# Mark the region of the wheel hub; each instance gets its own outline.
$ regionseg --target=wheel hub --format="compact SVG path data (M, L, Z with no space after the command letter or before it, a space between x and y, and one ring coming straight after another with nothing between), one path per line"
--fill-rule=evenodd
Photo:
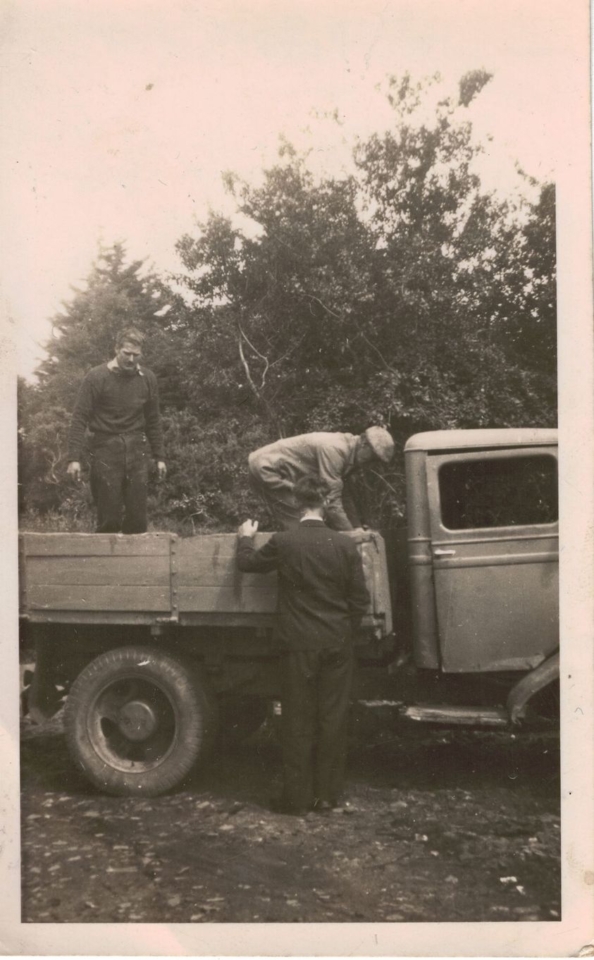
M141 742L149 738L157 728L157 717L151 705L141 700L131 700L121 707L118 718L118 726L122 734L129 740Z

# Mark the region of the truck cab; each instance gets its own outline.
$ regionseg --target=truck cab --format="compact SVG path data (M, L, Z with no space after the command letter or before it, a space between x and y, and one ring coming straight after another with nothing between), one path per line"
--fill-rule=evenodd
M517 680L521 674L532 679L524 682L531 695L549 683L558 666L559 624L557 431L544 429L441 430L411 436L405 447L408 524L408 557L412 611L414 664L421 671L437 671L442 678L490 674ZM512 698L511 707L515 707L514 720L519 718L527 701L520 708Z

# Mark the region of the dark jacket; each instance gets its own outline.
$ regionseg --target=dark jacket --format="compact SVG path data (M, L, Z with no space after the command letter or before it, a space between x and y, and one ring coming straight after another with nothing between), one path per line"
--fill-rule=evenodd
M68 450L68 461L80 461L86 427L98 439L120 434L146 434L155 460L164 460L163 440L160 419L157 381L154 372L142 367L131 376L111 368L109 364L105 363L91 369L84 378L79 391L71 421Z
M277 569L279 577L277 618L275 634L280 643L294 650L308 650L335 648L350 643L368 606L369 598L364 579L362 563L355 541L343 533L331 530L321 520L304 520L296 528L274 534L265 545L256 551L252 538L244 537L239 540L237 560L240 570L248 572L266 572Z

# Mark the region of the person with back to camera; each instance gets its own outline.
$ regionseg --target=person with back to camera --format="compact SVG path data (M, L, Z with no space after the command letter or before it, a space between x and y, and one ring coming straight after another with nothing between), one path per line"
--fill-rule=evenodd
M248 572L278 571L278 602L275 637L281 648L283 791L281 798L271 803L273 811L302 816L312 809L319 812L330 811L338 805L343 786L347 738L347 718L354 664L353 642L369 603L361 559L354 538L328 528L324 521L328 487L317 477L304 477L297 481L292 491L300 517L298 524L287 531L276 533L258 550L253 543L259 524L248 519L239 527L237 561L240 570Z
M114 359L91 369L83 379L72 416L69 438L67 474L77 481L81 478L81 452L86 430L90 430L91 490L97 510L97 533L143 534L147 529L147 493L149 462L147 442L156 463L158 478L163 480L166 475L157 381L153 372L140 365L144 336L136 329L130 326L117 335Z
M390 462L394 453L394 441L386 428L372 425L359 436L348 433L317 432L281 439L249 454L248 462L251 484L264 500L281 528L288 529L299 524L299 510L293 495L294 486L301 477L313 475L326 482L328 493L325 517L328 527L337 530L350 530L361 527L352 498L346 496L345 483L355 471L374 461Z

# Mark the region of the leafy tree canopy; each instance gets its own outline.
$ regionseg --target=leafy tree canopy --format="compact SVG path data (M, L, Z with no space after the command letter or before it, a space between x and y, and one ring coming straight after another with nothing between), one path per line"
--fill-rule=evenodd
M537 202L506 200L484 191L476 170L477 147L465 111L491 77L479 69L461 79L458 99L443 97L429 116L425 96L438 79L416 85L409 76L388 79L386 93L393 112L393 127L355 144L352 172L339 177L313 175L306 158L282 141L277 162L255 186L225 174L225 183L239 216L231 218L214 211L176 246L183 266L174 289L137 262L127 265L121 244L101 254L85 290L78 291L55 323L58 333L26 405L29 438L35 401L65 417L85 369L108 356L116 327L132 320L149 334L149 361L161 381L170 473L167 483L154 492L153 513L157 525L180 524L192 529L230 528L247 512L259 514L247 488L247 452L278 437L313 430L344 430L356 433L375 422L390 427L399 446L417 430L462 427L550 425L555 422L555 252L554 187L529 181L538 194ZM363 484L373 524L398 522L405 505L400 457L391 469L370 474ZM34 440L38 476L45 446Z

